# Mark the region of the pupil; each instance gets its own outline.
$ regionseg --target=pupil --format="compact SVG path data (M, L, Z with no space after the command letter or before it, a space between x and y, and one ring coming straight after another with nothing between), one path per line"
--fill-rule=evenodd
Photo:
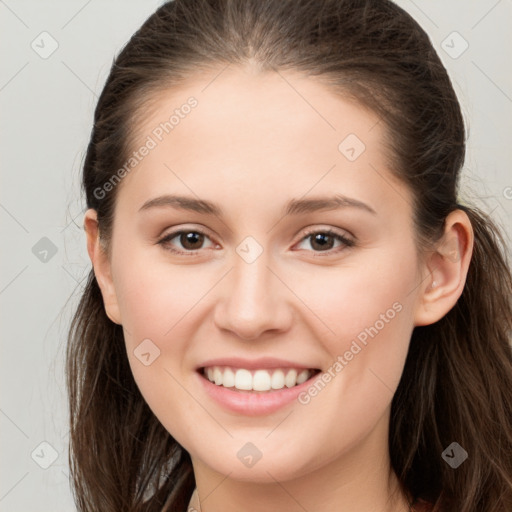
M201 235L198 233L193 232L189 232L189 233L184 234L185 239L185 243L184 244L182 239L182 244L187 248L187 244L192 245L198 242L198 238L200 242L201 240ZM193 250L196 247L192 247Z
M327 244L328 245L330 244L327 242L325 242L325 238L330 238L331 236L327 234L323 234L319 233L314 236L314 239L315 243L319 243L320 248L325 249ZM323 242L322 240L323 238Z

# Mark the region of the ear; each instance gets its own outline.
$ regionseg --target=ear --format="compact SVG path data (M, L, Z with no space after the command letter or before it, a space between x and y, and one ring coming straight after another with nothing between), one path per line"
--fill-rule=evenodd
M96 209L88 209L85 214L84 221L84 227L87 237L87 248L89 256L93 265L95 276L102 294L106 313L110 320L117 324L121 325L121 317L114 285L111 272L111 265L107 254L100 240Z
M466 213L459 209L450 213L446 218L444 234L432 252L427 254L422 274L426 276L422 282L415 313L415 326L428 325L432 324L444 317L455 305L463 291L473 250L474 236L472 225Z

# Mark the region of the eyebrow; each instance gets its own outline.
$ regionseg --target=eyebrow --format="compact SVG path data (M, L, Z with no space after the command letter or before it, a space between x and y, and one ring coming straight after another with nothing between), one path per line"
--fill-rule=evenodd
M356 199L337 194L329 197L319 197L308 199L293 199L288 202L286 206L284 215L293 215L332 210L347 207L357 208L375 215L377 214L373 208L365 203ZM153 208L170 207L183 210L221 217L223 216L221 208L214 203L207 200L178 195L171 195L167 194L146 201L138 211L146 211Z

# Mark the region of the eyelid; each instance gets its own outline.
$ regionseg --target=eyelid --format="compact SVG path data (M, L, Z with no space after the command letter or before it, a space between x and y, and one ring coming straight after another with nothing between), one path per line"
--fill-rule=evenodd
M312 226L305 229L298 241L294 243L294 246L302 242L312 235L319 233L335 237L341 242L343 246L336 249L331 249L324 251L306 251L311 252L316 256L327 257L336 254L355 245L355 241L352 235L347 236L335 228L330 227ZM212 238L204 228L189 227L185 226L176 229L159 238L156 243L163 246L171 240L182 234L191 232L200 234L210 239ZM175 254L184 255L195 255L203 249L189 250L184 251L170 248L165 250ZM212 245L216 244L212 239Z
M209 234L206 229L202 228L189 227L185 226L186 227L181 227L162 236L158 238L156 243L160 245L164 246L168 243L173 239L182 234L191 232L200 234L210 239L212 238ZM182 255L194 255L203 249L189 250L180 250L171 248L169 249L165 249L172 253ZM215 245L215 243L212 239L212 244Z
M303 240L307 236L317 233L327 233L332 235L339 236L348 240L355 241L355 237L351 233L346 230L342 230L341 228L337 228L330 226L324 225L326 226L318 225L313 225L305 228L303 233L299 241Z
M310 228L306 228L306 231L301 236L301 237L295 245L304 241L312 235L319 233L334 237L342 243L342 247L335 248L324 251L306 251L312 253L316 257L326 257L336 255L343 251L356 245L355 237L352 235L346 236L346 234L335 228L331 227L314 226Z

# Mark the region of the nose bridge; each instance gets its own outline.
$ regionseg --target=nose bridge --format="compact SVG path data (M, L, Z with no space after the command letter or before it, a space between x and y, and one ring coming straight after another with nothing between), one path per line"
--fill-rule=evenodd
M239 306L253 304L254 306L263 305L265 297L269 297L269 289L272 285L271 280L272 274L269 269L271 263L265 252L253 261L248 261L238 255L235 259L233 275L231 284L232 296L237 298Z
M216 313L216 322L218 327L230 330L245 339L252 339L258 337L266 330L284 329L289 318L289 313L287 311L284 286L271 270L272 262L268 251L264 250L255 240L248 236L236 249L233 259L233 269L227 278L226 291Z

